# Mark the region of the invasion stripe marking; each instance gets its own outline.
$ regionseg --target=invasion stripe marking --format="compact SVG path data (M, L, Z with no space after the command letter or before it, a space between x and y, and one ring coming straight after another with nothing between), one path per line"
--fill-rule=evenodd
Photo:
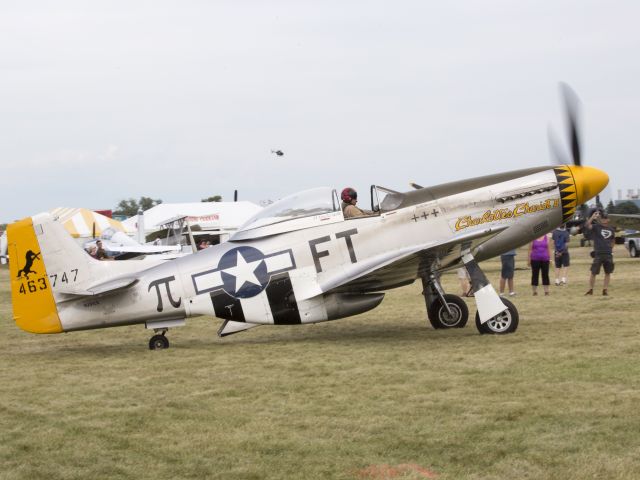
M241 301L229 295L223 290L218 290L210 294L216 317L240 322L244 322L245 318L242 306Z
M266 289L267 296L275 324L300 324L301 320L291 280L288 273L284 273L273 277Z

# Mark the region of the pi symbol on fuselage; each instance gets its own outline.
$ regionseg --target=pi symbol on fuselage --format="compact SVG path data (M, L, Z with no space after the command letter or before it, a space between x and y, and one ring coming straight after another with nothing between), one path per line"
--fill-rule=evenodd
M192 275L193 282L196 294L200 294L222 289L234 298L249 298L260 294L267 286L272 275L288 271L296 268L291 249L265 255L257 248L246 246L241 247L233 248L224 253L220 259L217 268Z

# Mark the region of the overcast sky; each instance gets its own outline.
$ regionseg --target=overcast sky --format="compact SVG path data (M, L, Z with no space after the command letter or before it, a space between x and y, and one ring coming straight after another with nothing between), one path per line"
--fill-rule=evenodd
M619 189L640 188L640 27L639 1L310 1L108 1L2 1L0 7L0 223L60 206L110 209L122 198L148 196L170 202L187 202L218 194L230 201L236 188L244 200L276 199L314 186L357 187L363 205L368 203L368 186L373 183L405 191L410 181L426 185L550 163L546 129L551 125L564 135L564 125L557 83L561 80L570 84L582 99L584 162L609 172L614 197ZM283 158L271 154L271 149L283 149Z

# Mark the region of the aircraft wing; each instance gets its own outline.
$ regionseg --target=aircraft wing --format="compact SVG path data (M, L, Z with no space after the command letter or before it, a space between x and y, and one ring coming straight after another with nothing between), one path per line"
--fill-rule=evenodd
M141 245L115 245L103 243L105 250L109 251L127 253L156 253L175 252L181 250L181 246Z
M471 251L507 228L506 226L498 226L470 233L445 242L435 242L430 244L418 246L386 254L386 258L375 258L364 264L353 264L347 275L332 279L320 285L322 293L334 292L338 293L363 293L378 292L385 289L398 287L412 283L416 279L434 270L434 264L439 265L435 270L444 270L452 267L459 263L464 252Z

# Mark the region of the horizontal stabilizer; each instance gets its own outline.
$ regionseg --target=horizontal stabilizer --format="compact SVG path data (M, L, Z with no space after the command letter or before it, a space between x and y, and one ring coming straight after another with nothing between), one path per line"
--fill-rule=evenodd
M134 285L138 282L138 278L132 277L121 277L105 282L91 285L85 289L79 289L71 287L59 287L56 291L60 293L82 296L99 296L118 292Z
M228 320L225 320L222 325L218 331L218 336L222 337L226 336L243 331L247 330L254 327L259 326L259 324L246 323Z

